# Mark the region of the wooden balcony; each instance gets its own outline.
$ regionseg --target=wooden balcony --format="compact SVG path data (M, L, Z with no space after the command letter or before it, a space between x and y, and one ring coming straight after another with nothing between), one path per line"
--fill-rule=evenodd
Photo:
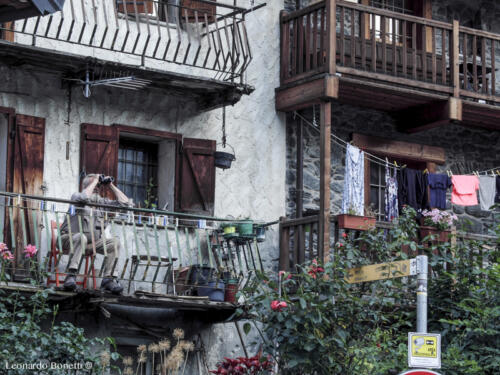
M460 26L457 21L449 23L411 16L339 0L326 0L289 14L282 13L280 21L281 33L281 86L277 89L276 106L279 111L291 111L308 107L321 101L330 100L398 113L408 132L416 132L454 122L469 126L477 126L496 130L500 129L500 86L497 82L497 58L500 45L500 35Z

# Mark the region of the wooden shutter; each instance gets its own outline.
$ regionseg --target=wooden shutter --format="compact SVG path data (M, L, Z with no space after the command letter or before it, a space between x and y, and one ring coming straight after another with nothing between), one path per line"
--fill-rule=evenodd
M113 176L116 181L117 175L119 136L118 129L113 126L107 126L91 124L82 124L81 135L81 156L80 167L82 174L103 174ZM114 196L108 192L111 199Z
M202 2L194 0L181 0L181 17L182 21L185 21L187 15L188 22L196 22L195 12L197 10L198 22L203 23L205 22L205 14L207 14L207 18L209 23L213 23L216 18L216 5ZM217 0L213 0L214 2Z
M134 0L116 0L118 12L125 13L125 9L124 4L126 7L126 13L130 15L135 15L136 11L135 9ZM153 13L153 2L146 0L136 0L137 9L137 13L140 14L148 13L149 14Z
M44 150L45 120L44 118L22 115L15 116L15 131L14 144L11 150L14 153L9 157L12 161L12 192L16 193L41 196L43 195L42 184L43 186ZM10 244L11 249L15 247L16 266L20 267L24 262L23 252L24 248L24 238L20 210L14 208L13 212L14 232L16 240L16 244ZM28 210L24 210L24 220L26 227L27 244L35 244L34 237L34 231L39 229L34 228L32 213ZM25 207L29 206L35 208L37 203L29 204L23 201L22 205ZM16 271L17 276L22 274Z
M179 189L178 190L178 209L184 212L213 215L214 211L215 181L215 160L214 153L216 149L216 141L185 138L183 142Z

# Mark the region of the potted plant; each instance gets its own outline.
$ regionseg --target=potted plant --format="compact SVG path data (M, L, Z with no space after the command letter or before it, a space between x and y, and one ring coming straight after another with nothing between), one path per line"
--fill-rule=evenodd
M337 219L338 225L340 229L366 230L374 228L376 223L376 219L375 214L370 207L365 208L365 216L359 216L354 209L350 207L348 210L347 214L343 214L337 215Z
M446 211L442 211L438 209L434 209L430 210L426 210L422 211L422 216L421 220L420 233L422 239L428 236L433 235L435 240L439 242L447 242L449 238L451 231L451 227L458 219L456 215L452 213Z

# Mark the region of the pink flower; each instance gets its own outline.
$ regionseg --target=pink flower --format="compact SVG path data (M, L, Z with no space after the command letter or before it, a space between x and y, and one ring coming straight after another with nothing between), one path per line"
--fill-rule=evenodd
M278 311L279 312L281 311L288 306L286 302L283 301L273 300L270 305L271 305L271 309L274 311Z
M1 242L0 243L0 252L4 252L4 251L8 250L8 248L6 244Z
M282 270L283 271L279 271L279 278L281 279L283 275L286 275L286 272ZM288 280L292 278L292 274L288 274L288 276L286 276L287 281Z
M347 236L347 233L343 232L342 235L343 238L347 238L348 234Z
M5 260L13 260L14 258L14 257L10 251L6 250L5 250L1 252L1 257Z
M36 255L37 251L36 247L32 245L27 245L24 251L26 259L27 258L32 258Z

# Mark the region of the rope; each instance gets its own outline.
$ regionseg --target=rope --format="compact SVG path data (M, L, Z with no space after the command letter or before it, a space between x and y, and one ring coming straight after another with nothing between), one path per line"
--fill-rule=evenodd
M401 169L401 167L393 163L391 163L381 158L369 153L364 150L364 154L369 158L370 162L380 165L384 167L388 165L392 167L397 169ZM313 129L319 133L320 130L315 120L315 114L313 114L313 123L312 123L301 115L295 110L294 115L302 119L309 127ZM337 136L332 133L331 136L332 142L343 148L345 151L349 142L348 142ZM468 173L461 175L475 175L475 173L480 174L486 174L492 171L500 171L500 166L481 171L476 171ZM314 113L314 106L313 111Z

